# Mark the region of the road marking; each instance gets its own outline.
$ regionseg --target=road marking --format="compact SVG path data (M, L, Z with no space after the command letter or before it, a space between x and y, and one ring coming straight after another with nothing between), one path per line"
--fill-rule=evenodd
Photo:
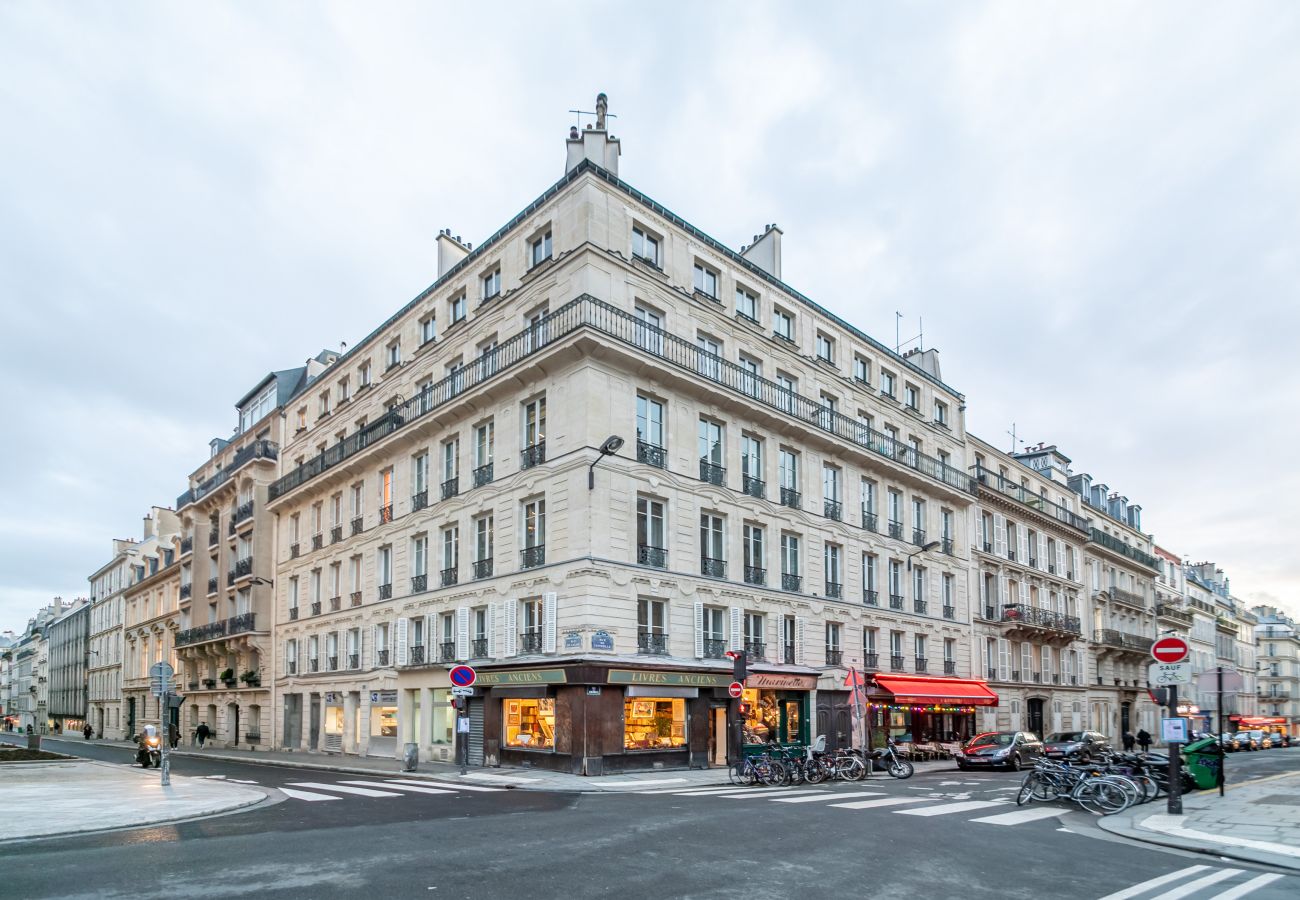
M639 788L651 785L682 784L688 780L684 778L664 778L662 779L649 779L617 781L607 781L602 784L603 789L628 787L629 788Z
M774 800L779 800L792 797L799 797L810 794L816 794L821 795L829 792L819 789L806 789L804 790L783 790L779 792L782 796L778 798L768 798ZM725 794L720 796L730 799L744 799L750 796L763 796L760 794L756 794L752 792L747 792L743 794Z
M242 784L257 784L257 782L253 780L239 779L228 779L229 781Z
M1216 871L1159 895L1151 900L1179 900L1190 895L1203 888L1241 873L1246 870L1228 868Z
M1194 865L1132 886L1123 890L1104 896L1099 900L1127 900L1147 891L1178 880L1195 873L1206 870L1209 866L1201 865Z
M1260 875L1246 882L1216 896L1211 900L1236 900L1264 886L1282 878L1281 874L1270 874Z
M853 797L883 796L882 792L852 791L854 792L818 792L818 796L807 796L791 798L784 797L778 798L771 798L771 802L796 803L813 802Z
M925 798L897 797L881 799L829 804L833 807L851 809L861 809L882 807L906 804L925 802Z
M454 790L450 789L426 787L411 785L399 785L369 781L344 781L340 784L387 788L394 790L428 794L455 794Z
M314 783L292 783L294 787L311 788L315 789L369 797L398 797L403 795L399 793L388 791L382 791L365 788L344 786L340 784Z
M1070 810L1063 808L1055 808L1046 807L1034 809L1020 809L1012 812L972 819L971 821L991 824L1008 826L1036 820L1061 816Z
M394 785L410 785L449 788L456 790L484 792L498 792L508 790L505 788L449 783L437 781L427 781L400 779L385 779L386 783Z
M542 779L508 775L502 775L482 773L472 773L457 777L489 781L504 781L512 783L523 782L523 783L540 781Z
M340 797L306 791L295 790L285 787L278 788L282 793L291 798L312 802L335 800L340 800Z
M949 814L996 806L1007 801L964 801L966 802L951 803L917 809L896 811L897 814L902 814L920 816L933 816Z
M669 792L676 796L723 796L731 794L756 795L768 793L781 792L789 789L778 787L734 786L727 788L714 788Z

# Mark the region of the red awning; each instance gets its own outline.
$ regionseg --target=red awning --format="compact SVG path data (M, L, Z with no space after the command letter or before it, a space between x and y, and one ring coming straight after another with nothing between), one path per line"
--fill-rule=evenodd
M874 680L877 685L893 694L895 702L902 704L953 706L998 706L998 697L983 681L948 678L933 678L921 676L876 675Z

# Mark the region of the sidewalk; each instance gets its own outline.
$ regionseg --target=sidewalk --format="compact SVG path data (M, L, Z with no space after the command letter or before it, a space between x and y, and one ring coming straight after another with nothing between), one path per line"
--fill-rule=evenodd
M694 769L668 769L595 777L582 776L536 768L510 767L488 768L471 766L465 776L459 775L459 766L444 763L421 761L415 773L402 772L402 761L387 757L366 757L343 754L296 751L244 750L225 748L201 749L182 746L171 753L177 756L375 776L400 774L404 777L467 781L522 790L594 793L730 785L726 768ZM957 771L953 761L915 762L916 776L934 774L955 775ZM126 742L93 740L87 743L131 748L135 745ZM73 752L80 739L72 739L66 752ZM889 777L877 770L873 777Z
M66 762L8 763L0 767L0 793L10 814L0 817L0 841L7 841L157 824L213 815L254 805L268 798L265 792L225 782L172 775L169 787L160 785L160 772L89 760L71 760Z
M1203 791L1183 798L1184 815L1176 816L1154 811L1153 807L1164 810L1164 799L1120 814L1101 818L1096 822L1103 830L1125 837L1179 849L1216 855L1300 872L1300 772L1274 776L1227 786L1225 796L1220 798L1216 791Z

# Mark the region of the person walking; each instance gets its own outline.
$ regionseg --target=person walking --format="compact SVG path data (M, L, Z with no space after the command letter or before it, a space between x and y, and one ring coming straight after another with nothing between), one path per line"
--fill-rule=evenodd
M93 729L90 723L88 722L84 725L83 732L84 740L89 741L91 738L93 733Z
M1130 732L1123 732L1122 741L1125 752L1132 752L1134 749L1136 741L1135 736Z
M206 722L201 722L196 730L196 734L199 747L202 748L211 733L209 726L207 726Z
M1150 745L1153 737L1143 728L1136 734L1136 741L1144 754L1149 752Z

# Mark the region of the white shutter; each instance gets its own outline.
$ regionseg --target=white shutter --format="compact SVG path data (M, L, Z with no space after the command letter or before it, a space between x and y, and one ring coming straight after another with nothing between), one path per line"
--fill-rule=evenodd
M998 638L998 666L999 680L1004 681L1008 680L1010 668L1010 653L1009 640L1002 638Z
M403 666L407 664L408 660L408 650L407 646L408 632L408 620L405 618L397 618L395 628L395 649L396 665Z
M703 632L703 615L704 605L702 601L695 601L694 606L694 645L695 657L698 659L704 657Z
M1079 565L1078 551L1071 547L1071 570L1074 580L1082 582L1082 576Z
M543 644L542 648L544 653L555 653L557 641L557 628L558 594L554 592L543 593L542 611L543 615Z
M1028 583L1022 578L1018 583L1018 601L1021 605L1024 608L1028 607L1028 602L1029 598L1028 593Z
M1024 565L1028 565L1029 552L1028 547L1028 530L1022 525L1017 528L1018 546L1018 551L1017 560Z
M805 621L804 617L795 616L795 663L801 665L806 665L805 644L804 636L805 626Z
M1000 603L1004 608L1009 602L1009 596L1008 583L1005 575L999 574L998 579ZM1000 611L996 611L999 616L1000 618Z
M497 654L497 635L498 605L494 604L488 607L488 616L487 633L488 647L487 654L488 658L496 658Z
M376 666L376 660L373 653L378 651L379 645L377 638L378 630L378 625L372 625L371 629L372 633L372 640L371 644L372 650L372 657L370 661L370 667ZM365 664L363 660L363 668Z
M463 606L456 608L455 656L456 660L465 660L469 658L469 621L470 611L468 607Z
M1045 680L1050 681L1050 676L1052 669L1051 648L1045 644L1041 649L1042 661L1042 670Z
M743 650L743 612L741 607L735 606L730 607L730 650L738 652Z
M1047 545L1046 537L1041 532L1038 536L1038 545L1036 554L1037 560L1037 566L1042 569L1046 569L1052 561L1047 559L1047 553L1046 549ZM1059 548L1059 544L1054 545Z
M1032 669L1032 645L1026 641L1021 644L1021 673L1022 679L1028 680Z
M995 545L994 549L997 555L1005 557L1006 551L1006 545L1005 518L999 514L994 514Z
M517 599L510 599L505 602L505 628L504 655L511 657L517 655L518 640L517 625L518 603Z

